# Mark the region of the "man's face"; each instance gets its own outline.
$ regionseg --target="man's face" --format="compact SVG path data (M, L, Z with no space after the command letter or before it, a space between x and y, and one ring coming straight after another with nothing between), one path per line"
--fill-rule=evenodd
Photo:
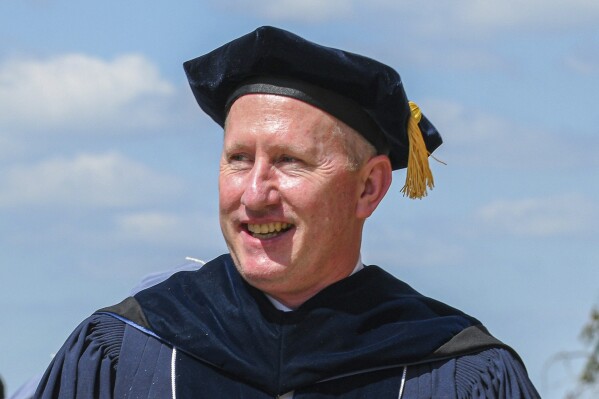
M363 219L356 217L356 204L361 193L360 172L348 169L348 156L340 133L332 133L338 123L333 117L310 105L292 98L263 94L251 94L234 101L228 117L220 166L219 187L220 221L222 231L235 263L244 279L254 286L289 305L297 298L313 295L328 285L348 275L358 259Z

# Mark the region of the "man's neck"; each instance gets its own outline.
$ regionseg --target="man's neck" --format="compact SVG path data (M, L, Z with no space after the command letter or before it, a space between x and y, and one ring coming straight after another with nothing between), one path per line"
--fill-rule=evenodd
M298 308L301 304L294 307L287 306L287 305L268 294L264 293L267 298L273 305L273 306L279 310L286 312L292 311ZM357 263L353 270L347 277L351 276L359 271L364 268L364 266L361 260L361 254L358 258Z

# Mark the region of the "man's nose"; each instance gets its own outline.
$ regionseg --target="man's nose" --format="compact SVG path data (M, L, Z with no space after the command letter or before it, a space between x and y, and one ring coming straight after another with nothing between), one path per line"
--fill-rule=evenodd
M254 164L247 178L244 190L241 199L241 203L247 208L253 210L259 210L279 202L280 197L276 184L276 179L272 176L272 172L269 163L257 160Z

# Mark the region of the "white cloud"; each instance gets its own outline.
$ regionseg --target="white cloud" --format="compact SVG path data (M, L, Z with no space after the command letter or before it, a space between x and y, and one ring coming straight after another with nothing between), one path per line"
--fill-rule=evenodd
M589 149L598 146L596 138L580 135L575 132L560 135L555 132L539 130L535 127L518 125L514 122L474 109L470 109L458 103L440 100L432 100L422 104L424 112L442 132L446 142L442 148L449 164L494 167L519 170L542 169L550 170L554 168L561 170L565 168L580 167L587 169L597 164L597 160L588 156Z
M361 251L364 262L375 264L391 269L403 268L407 267L414 268L455 265L461 263L464 255L464 249L451 243L446 239L439 239L434 235L412 229L398 229L397 226L407 222L395 220L388 215L385 217L374 215L374 220L370 220L366 223Z
M17 158L24 153L26 149L24 144L18 141L5 132L0 131L0 161L6 161L15 158Z
M416 2L404 0L372 0L366 7L375 8L385 7L393 10L385 14L390 16L394 15L404 23L409 24L411 30L415 32L434 34L445 32L453 35L457 33L468 34L475 32L479 34L500 32L509 32L514 33L524 31L549 32L591 26L599 22L599 2L592 0L574 0L570 1L554 0L507 0L494 2L475 0L459 0L448 2ZM412 22L417 20L417 25Z
M579 195L565 195L545 198L529 198L517 200L498 200L481 207L476 213L477 217L489 227L499 231L520 236L549 236L573 234L586 231L592 224L595 211L593 202L587 198Z
M575 72L582 75L599 75L599 56L596 51L596 49L592 49L594 50L580 55L571 55L565 58L565 63L566 67Z
M383 15L396 20L403 25L408 25L412 31L436 33L450 30L486 32L503 31L507 29L552 31L565 28L577 28L583 25L590 25L599 21L599 3L594 0L506 0L498 2L492 2L476 0L458 0L447 2L417 2L405 0L372 0L366 3L356 0L263 0L259 1L243 0L224 0L221 4L238 13L251 13L258 16L281 20L305 21L309 22L340 19L352 14L361 17L374 10L379 18Z
M162 243L166 240L171 241L179 241L182 236L190 236L189 232L197 221L176 214L160 212L139 212L137 213L131 213L118 216L116 222L118 235L123 238L152 243Z
M161 103L174 92L173 86L161 77L156 67L147 59L140 55L124 55L108 61L81 54L67 54L44 60L30 59L10 59L0 64L0 128L11 128L17 130L35 130L83 128L88 132L99 126L151 126L161 122L163 117L160 107Z
M118 219L118 224L121 229L136 236L147 237L152 235L159 231L171 231L175 228L180 227L182 221L181 217L177 215L157 212L148 212L146 213L139 213L123 215Z
M106 153L104 154L81 154L71 159L61 158L48 159L33 165L13 166L0 173L0 207L7 207L56 205L82 207L118 207L160 202L181 191L182 184L175 178L152 171L144 165L128 159L117 153Z
M230 0L220 3L237 12L250 13L280 21L300 21L315 22L338 19L347 15L352 11L354 1L350 0L329 0L325 1L319 0L264 0L260 1L246 0Z
M151 245L155 247L182 248L192 248L199 250L201 258L214 254L215 249L225 249L217 214L206 214L199 212L153 211L141 211L121 214L115 218L114 232L110 235L120 242L129 242L133 244Z
M506 60L495 54L487 48L481 48L449 47L445 45L441 47L434 47L422 46L403 51L398 51L398 64L413 64L428 67L437 67L444 71L451 68L470 70L489 70L504 69L508 66Z
M457 2L456 15L461 17L463 21L481 29L489 29L522 28L526 29L542 28L550 30L564 28L579 27L582 23L597 22L599 17L599 3L593 0L571 0L567 1L555 0L506 0L499 2L484 2L476 0L463 0Z

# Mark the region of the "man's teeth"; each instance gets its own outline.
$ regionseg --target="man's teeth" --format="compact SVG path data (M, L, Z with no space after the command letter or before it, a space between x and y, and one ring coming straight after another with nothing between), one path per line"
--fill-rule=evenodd
M249 231L255 234L268 234L282 231L287 229L291 226L289 223L275 222L274 223L258 224L248 224L247 227Z

